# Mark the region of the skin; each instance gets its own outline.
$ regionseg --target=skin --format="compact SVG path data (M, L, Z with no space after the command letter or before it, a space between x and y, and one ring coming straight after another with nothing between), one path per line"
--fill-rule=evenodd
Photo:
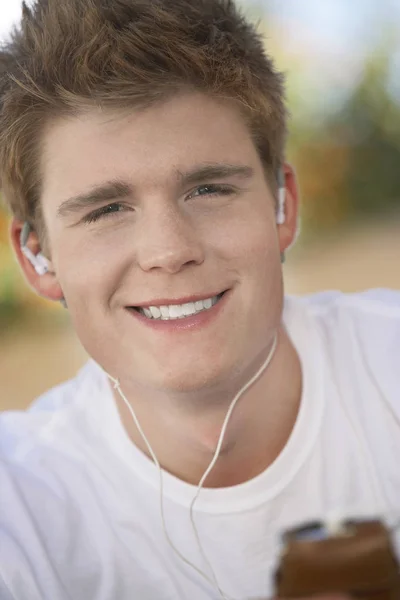
M293 242L297 228L298 194L293 169L285 164L286 218L284 225L276 225L275 202L252 139L237 106L195 93L181 95L146 110L128 114L90 109L82 115L54 122L45 132L42 157L43 191L41 199L50 248L51 272L39 277L19 249L20 221L12 222L11 236L15 252L30 285L41 295L56 301L65 296L74 327L86 351L113 377L118 377L163 468L196 485L212 458L225 414L233 398L265 360L277 335L277 348L269 367L241 399L232 415L219 459L205 486L232 486L256 476L272 463L286 444L297 416L302 388L300 360L281 322L283 294L280 254ZM163 332L153 330L133 317L128 307L158 299L177 299L194 294L206 296L230 289L223 307L209 323L194 330ZM87 192L107 180L121 179L135 189L127 197L110 200L61 217L58 212L65 199ZM252 168L252 177L231 176L184 184L177 175L207 163L238 165ZM148 452L124 403L117 394L116 401L127 433L138 447ZM90 224L82 222L89 213L113 202L119 202L118 211ZM28 245L35 254L41 249L38 238L32 234ZM217 193L211 185L224 185L230 192Z

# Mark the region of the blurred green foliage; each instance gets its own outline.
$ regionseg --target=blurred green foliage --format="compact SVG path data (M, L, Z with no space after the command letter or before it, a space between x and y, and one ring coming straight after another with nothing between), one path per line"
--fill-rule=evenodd
M386 209L399 208L400 200L400 105L388 91L389 63L389 56L384 54L371 56L367 62L363 77L351 98L341 112L342 127L350 150L348 169L345 184L347 194L349 210L357 214L364 213L376 213Z
M364 67L357 82L348 98L323 120L317 120L317 126L307 127L308 123L296 119L296 107L292 105L292 134L289 141L290 157L297 169L302 195L303 223L304 227L303 242L312 237L326 234L327 230L345 225L355 219L367 219L395 212L400 214L400 99L396 99L389 89L389 75L390 55L389 48L376 51L365 59Z

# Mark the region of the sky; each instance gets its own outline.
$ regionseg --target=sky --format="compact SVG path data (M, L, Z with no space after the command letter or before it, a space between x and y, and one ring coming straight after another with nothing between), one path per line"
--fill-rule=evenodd
M4 39L4 37L8 32L13 23L19 19L21 12L21 4L20 0L2 0L0 8L0 40Z

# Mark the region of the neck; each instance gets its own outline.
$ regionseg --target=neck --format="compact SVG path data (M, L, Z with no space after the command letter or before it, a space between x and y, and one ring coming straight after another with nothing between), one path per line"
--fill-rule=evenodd
M285 330L281 328L278 335L276 350L269 365L254 384L239 398L228 423L218 460L205 482L205 487L228 487L247 481L265 470L278 456L287 442L295 422L299 407L302 387L300 362ZM234 397L259 369L266 358L270 348L264 356L258 357L238 381L230 381L224 389L203 391L200 398L185 400L152 392L148 394L120 386L129 402L134 397L133 409L161 466L179 478L197 486L214 455L224 420ZM114 394L124 427L135 445L145 453L149 455L147 447L133 420L131 413L116 389ZM183 406L191 408L183 411Z

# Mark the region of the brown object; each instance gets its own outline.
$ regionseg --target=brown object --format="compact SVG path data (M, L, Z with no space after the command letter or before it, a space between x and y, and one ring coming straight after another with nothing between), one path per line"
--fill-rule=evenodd
M286 545L276 577L276 592L278 596L284 598L307 597L315 594L334 593L345 593L363 600L400 600L400 570L391 539L390 532L382 522L377 520L368 521L346 521L337 534L330 536L326 534L323 525L317 523L292 530L285 534L284 541Z

